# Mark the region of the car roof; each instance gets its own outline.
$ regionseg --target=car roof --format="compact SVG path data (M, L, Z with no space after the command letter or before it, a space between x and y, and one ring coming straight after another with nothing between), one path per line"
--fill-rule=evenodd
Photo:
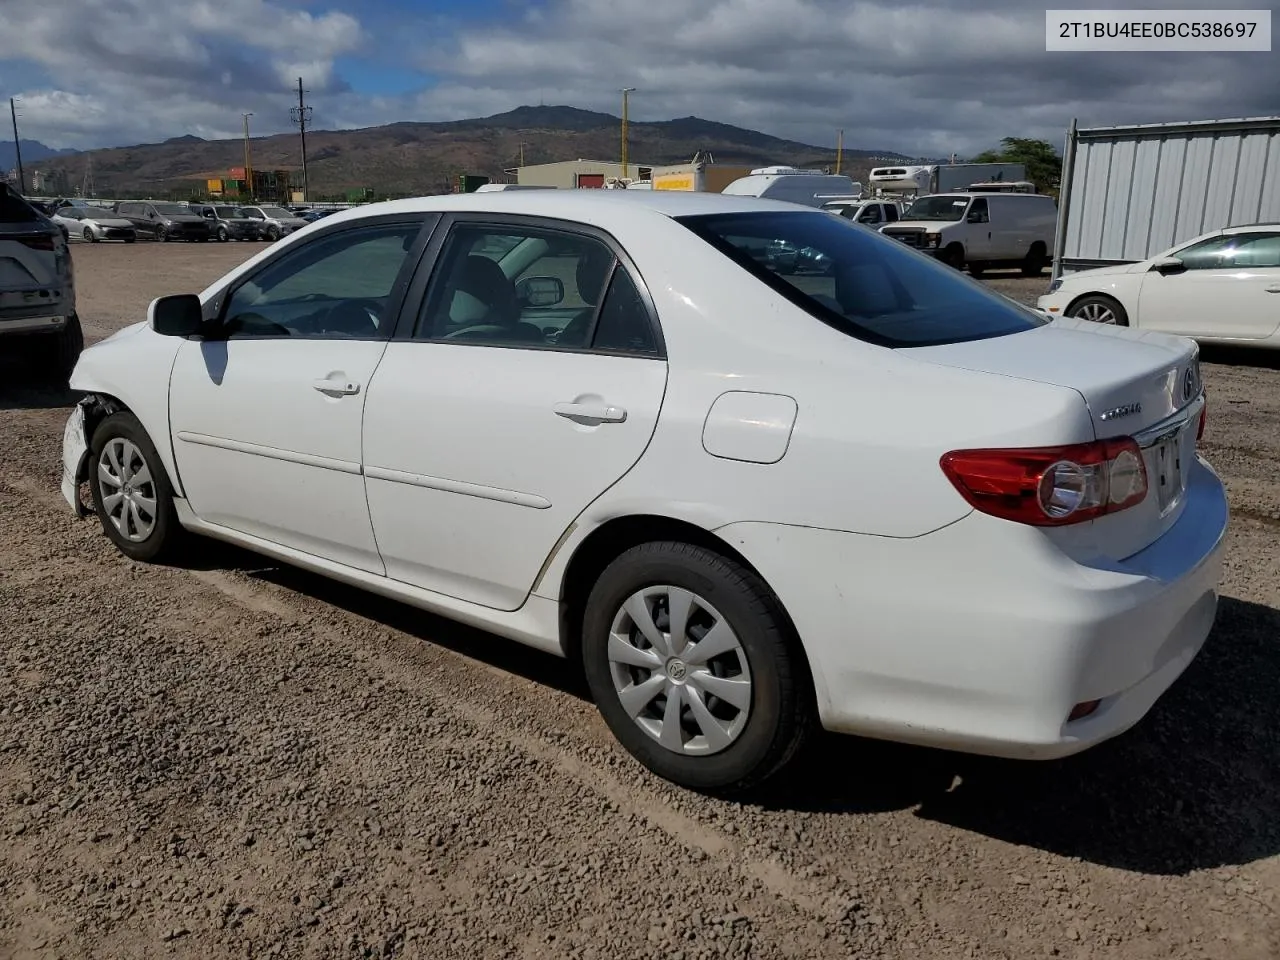
M705 192L583 189L550 189L519 191L499 191L419 197L370 204L337 213L325 220L332 222L338 218L355 219L364 216L419 212L500 213L574 220L601 225L639 217L658 217L669 218L707 214L766 212L821 212L818 208L782 201Z

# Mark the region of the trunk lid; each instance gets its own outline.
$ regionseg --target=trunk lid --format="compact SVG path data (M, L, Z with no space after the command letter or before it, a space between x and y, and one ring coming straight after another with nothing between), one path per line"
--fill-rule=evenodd
M0 183L0 309L17 310L24 314L55 310L60 304L69 266L69 258L61 230L4 185Z
M1077 391L1088 406L1096 438L1138 437L1148 477L1148 494L1143 503L1087 523L1046 530L1065 546L1121 560L1145 548L1175 523L1183 508L1187 474L1195 457L1201 387L1198 348L1194 341L1169 335L1105 326L1076 318L1061 318L1036 329L1003 337L898 351L919 360L976 372L1057 385ZM1183 425L1176 422L1189 412L1194 413Z

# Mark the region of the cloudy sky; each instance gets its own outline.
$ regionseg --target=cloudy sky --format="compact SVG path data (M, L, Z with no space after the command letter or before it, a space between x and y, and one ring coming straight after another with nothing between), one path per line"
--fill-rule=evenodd
M837 127L844 127L846 146L938 155L976 152L1011 134L1061 141L1071 116L1088 125L1280 114L1280 67L1275 53L1045 53L1045 8L1016 0L362 0L0 0L0 97L19 96L21 135L59 148L127 145L189 134L210 138L239 136L242 113L251 111L254 134L289 130L290 86L303 75L318 128L360 127L398 120L438 120L482 116L540 102L619 112L619 87L634 87L632 117L641 120L696 115L809 142L834 145ZM1158 6L1234 8L1248 4L1166 1ZM1108 7L1093 0L1076 0L1070 7Z

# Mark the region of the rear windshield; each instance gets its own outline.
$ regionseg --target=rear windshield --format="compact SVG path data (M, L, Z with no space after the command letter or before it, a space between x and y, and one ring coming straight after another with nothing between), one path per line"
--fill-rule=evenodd
M978 340L1021 332L1047 324L1048 318L1018 304L952 268L862 225L815 210L792 212L739 213L678 218L680 222L766 284L815 317L859 339L891 347L914 347Z
M0 223L28 223L39 222L41 218L39 212L18 195L6 184L0 182Z

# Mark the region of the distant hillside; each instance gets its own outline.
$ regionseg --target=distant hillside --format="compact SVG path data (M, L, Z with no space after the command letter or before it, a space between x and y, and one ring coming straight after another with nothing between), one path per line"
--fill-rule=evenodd
M525 106L493 117L441 122L400 122L378 127L340 131L308 130L308 173L312 196L335 195L352 188L372 187L378 195L448 193L458 173L471 173L501 179L504 169L518 166L522 147L526 165L579 158L608 160L619 157L619 117L565 106ZM202 188L207 178L225 177L230 168L244 165L243 140L208 141L187 135L160 143L91 151L47 165L73 184L81 183L87 156L92 156L95 193L105 196L142 195L159 196ZM633 163L657 165L689 161L698 151L712 154L717 162L758 165L773 163L826 167L835 164L835 149L780 139L759 132L693 117L630 125L629 156ZM298 135L283 134L251 140L252 162L256 169L301 169ZM899 163L907 158L892 152L845 148L843 171L864 179L873 157Z
M37 141L21 139L20 144L24 169L29 173L33 165L49 158L73 155L77 152L69 149L55 149ZM16 155L13 141L0 141L0 175L16 166Z

